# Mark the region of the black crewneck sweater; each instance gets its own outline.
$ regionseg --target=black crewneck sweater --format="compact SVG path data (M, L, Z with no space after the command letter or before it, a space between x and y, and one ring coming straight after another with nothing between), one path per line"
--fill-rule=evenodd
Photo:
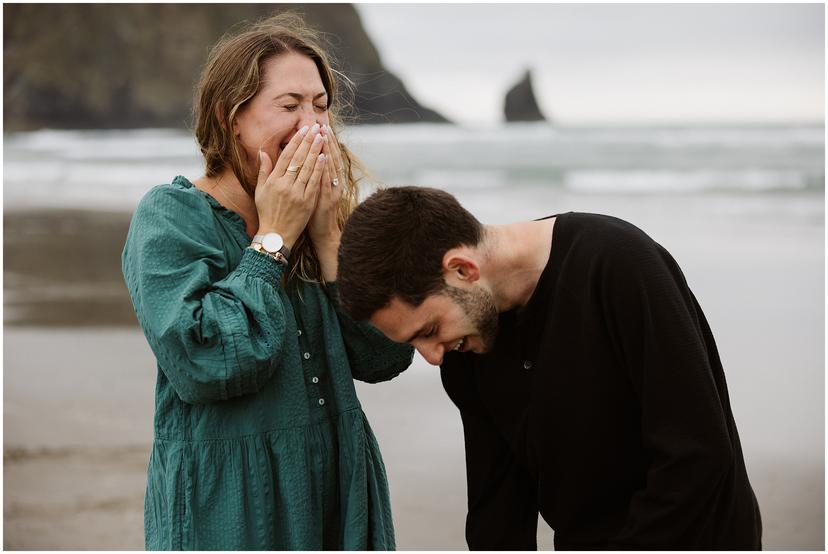
M460 411L464 426L468 490L467 542L471 549L535 550L538 512L555 531L555 549L761 549L761 521L758 505L748 479L722 367L711 330L678 265L668 252L635 226L613 217L569 212L556 217L549 261L528 304L521 309L501 314L497 341L490 354L449 353L440 369L444 387Z

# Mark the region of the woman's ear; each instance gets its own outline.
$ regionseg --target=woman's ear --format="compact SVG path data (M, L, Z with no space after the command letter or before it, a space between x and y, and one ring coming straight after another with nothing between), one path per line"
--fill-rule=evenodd
M224 109L223 111L223 106L221 103L217 103L214 110L214 115L221 128L226 130L226 123L223 115ZM234 119L233 124L233 132L237 134L237 125Z

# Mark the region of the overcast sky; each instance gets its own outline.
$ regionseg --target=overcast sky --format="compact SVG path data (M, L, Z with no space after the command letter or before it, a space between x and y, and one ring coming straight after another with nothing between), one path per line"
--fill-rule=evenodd
M824 118L824 4L807 4L357 4L358 10L387 67L401 77L417 100L458 122L487 124L502 120L503 96L528 66L533 70L536 95L543 111L558 123L575 125L608 124L767 122L821 122Z

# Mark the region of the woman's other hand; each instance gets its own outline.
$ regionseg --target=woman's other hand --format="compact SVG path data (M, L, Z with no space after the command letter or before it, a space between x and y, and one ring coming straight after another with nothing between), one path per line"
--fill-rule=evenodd
M346 178L341 151L333 131L330 126L325 126L321 129L325 137L323 152L326 154L326 162L321 181L318 201L308 224L308 234L315 247L320 263L325 281L334 281L336 277L336 260L341 234L338 218L340 203L344 190L348 185Z
M323 151L326 155L325 169L322 176L319 197L314 211L309 221L308 228L309 235L317 250L330 243L338 245L341 232L338 222L339 204L344 190L347 185L340 148L332 129L327 125L322 127L321 132L325 138L324 142Z
M326 156L322 152L324 142L318 123L309 129L304 128L295 134L282 152L274 167L268 154L263 150L259 153L260 165L255 193L255 199L259 220L258 234L274 232L280 234L288 248L292 247L307 225L317 203L322 175L326 167Z

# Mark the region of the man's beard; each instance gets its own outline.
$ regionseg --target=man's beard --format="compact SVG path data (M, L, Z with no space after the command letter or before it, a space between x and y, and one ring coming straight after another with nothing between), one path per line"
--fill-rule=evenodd
M482 288L476 288L471 291L446 285L445 294L460 306L477 330L484 351L489 351L494 345L498 330L498 320L499 316L492 293Z

